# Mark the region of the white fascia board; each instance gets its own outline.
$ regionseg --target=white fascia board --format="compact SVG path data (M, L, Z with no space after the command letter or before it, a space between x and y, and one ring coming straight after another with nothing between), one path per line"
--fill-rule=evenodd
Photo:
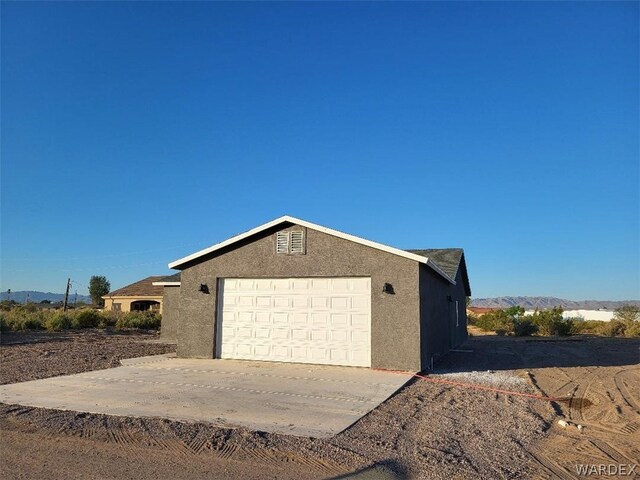
M152 282L152 285L157 286L180 286L181 284L181 282L164 282L161 281L157 282Z
M224 241L173 262L168 265L170 269L175 269L188 262L196 259L239 241L284 222L292 223L357 243L419 262L429 266L455 286L455 281L447 275L431 261L426 257L375 242L359 237L325 227L293 217L286 215Z
M264 224L241 234L237 235L210 247L199 251L168 264L169 268L176 269L180 266L190 261L213 252L250 236L258 233L271 227L288 220L289 216L284 216Z

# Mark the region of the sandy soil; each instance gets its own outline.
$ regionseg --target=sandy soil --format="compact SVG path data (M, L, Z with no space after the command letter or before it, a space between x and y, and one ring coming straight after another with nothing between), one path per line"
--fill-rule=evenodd
M629 339L581 338L555 341L484 336L472 338L464 348L470 351L451 354L438 368L439 373L465 381L571 398L570 403L553 403L416 380L344 432L328 440L309 439L235 429L222 429L206 424L182 423L159 419L138 419L0 405L1 457L0 474L2 478L224 478L329 478L360 469L375 468L373 477L420 478L576 478L574 465L604 458L631 461L640 457L638 435L638 341ZM2 378L21 380L51 376L45 361L26 371L24 379L18 369L51 348L51 342L1 346L0 358L15 358L10 365L1 367ZM58 340L68 350L81 349L72 355L91 355L78 340ZM574 426L563 430L555 423L560 416L587 426L581 434ZM159 346L139 338L141 345Z
M0 336L0 384L13 383L43 378L120 366L120 359L175 352L175 344L160 343L158 332L152 332L81 330L57 333L43 332L26 332L4 333Z

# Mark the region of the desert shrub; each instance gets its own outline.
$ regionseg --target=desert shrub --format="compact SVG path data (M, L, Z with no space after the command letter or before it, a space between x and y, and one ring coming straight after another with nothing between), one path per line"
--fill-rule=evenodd
M627 323L624 334L627 337L640 337L640 321L632 321Z
M495 331L503 334L509 330L509 322L505 312L501 310L496 310L498 311L489 312L479 317L476 322L476 326L481 329L485 331Z
M549 310L537 311L531 315L531 320L538 328L538 332L542 335L548 336L565 335L571 335L574 330L574 323L573 319L564 319L562 315L564 310L560 307L555 307Z
M15 300L2 300L4 301L0 301L0 310L7 311L9 311L19 305Z
M538 332L538 328L531 319L526 317L514 319L514 325L513 334L516 336L529 336L534 334Z
M100 313L94 310L90 309L83 309L73 313L72 324L73 328L81 329L84 328L97 328L101 321L101 317Z
M55 312L48 316L44 321L44 325L47 330L54 331L58 331L70 329L73 325L73 321L70 315L69 315L64 312Z
M487 331L494 331L499 335L514 334L515 332L516 323L520 321L524 314L524 308L516 306L505 310L496 310L485 314L479 317L476 323L476 326L481 329Z
M4 312L0 312L0 332L5 332L10 330L10 328L6 318L6 314Z
M588 333L597 334L605 322L592 320L584 320L580 318L573 318L573 333Z
M116 323L116 328L123 329L127 328L144 329L159 329L161 322L161 315L149 312L128 312L119 316Z
M640 336L640 322L631 320L623 321L614 319L608 322L604 321L590 320L574 322L574 333L584 333L609 336L617 336L636 337Z
M36 304L32 302L28 302L22 307L25 311L29 313L33 313L38 311L38 308Z
M602 322L606 324L602 327L601 334L609 336L620 336L624 335L625 329L626 326L624 322L614 319L608 322Z
M625 305L615 310L614 315L614 319L627 323L628 322L640 321L640 307L632 305Z
M119 312L109 311L103 311L100 315L100 321L98 324L98 328L115 327L118 320L121 314Z
M477 325L479 318L477 315L471 312L468 312L467 315L467 324L470 325Z
M17 307L6 313L4 317L5 319L5 326L6 330L19 331L33 329L43 329L43 320L41 312L29 312L22 307Z

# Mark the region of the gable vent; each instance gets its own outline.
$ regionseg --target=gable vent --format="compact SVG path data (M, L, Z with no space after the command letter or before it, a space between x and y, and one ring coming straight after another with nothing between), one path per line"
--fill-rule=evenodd
M304 253L304 231L290 231L291 239L291 253Z
M281 253L285 254L289 253L289 232L278 232L277 234L276 249L276 253Z

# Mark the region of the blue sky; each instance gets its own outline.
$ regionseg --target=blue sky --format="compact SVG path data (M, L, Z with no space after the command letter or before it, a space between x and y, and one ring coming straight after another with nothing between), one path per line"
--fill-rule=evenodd
M640 299L639 4L635 2L381 3L301 3L3 2L1 6L1 232L2 264L0 289L62 291L68 275L82 294L92 274L106 274L114 289L151 274L170 273L167 263L286 213L400 248L464 247L474 296L550 295L574 299Z

